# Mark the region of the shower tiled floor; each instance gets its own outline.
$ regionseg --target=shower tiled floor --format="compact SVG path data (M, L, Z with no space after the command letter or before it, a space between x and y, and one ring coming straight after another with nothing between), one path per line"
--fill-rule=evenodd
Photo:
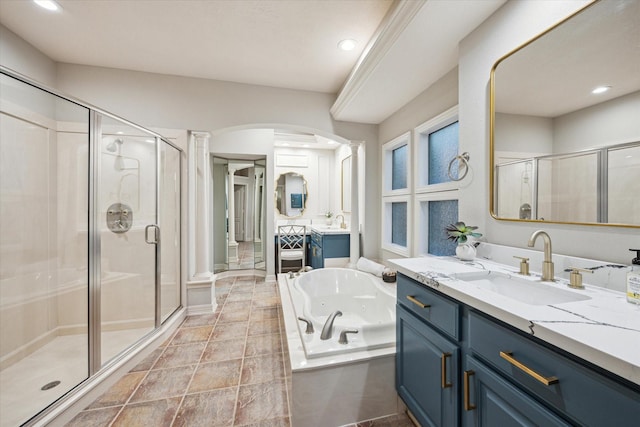
M174 335L100 397L71 420L68 426L222 426L252 426L273 427L290 425L287 395L291 374L281 331L280 305L276 283L265 283L263 279L243 276L216 281L217 311L213 314L188 317ZM413 426L404 414L395 417L363 423L358 426L408 427Z

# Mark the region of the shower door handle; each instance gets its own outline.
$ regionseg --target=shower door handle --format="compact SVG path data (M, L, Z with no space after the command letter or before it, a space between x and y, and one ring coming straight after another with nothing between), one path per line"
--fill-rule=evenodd
M145 227L145 239L146 243L151 244L157 244L159 243L160 235L160 229L158 225L154 224L150 224ZM153 237L150 241L149 236L149 229L150 229L153 228L154 230Z

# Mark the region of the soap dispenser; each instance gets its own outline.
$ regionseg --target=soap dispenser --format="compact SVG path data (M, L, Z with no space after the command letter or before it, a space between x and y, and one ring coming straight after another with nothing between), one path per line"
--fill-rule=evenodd
M627 300L631 303L640 304L640 270L632 266L632 270L627 274ZM632 259L632 265L640 265L640 249L630 249L628 250L636 252L636 257Z

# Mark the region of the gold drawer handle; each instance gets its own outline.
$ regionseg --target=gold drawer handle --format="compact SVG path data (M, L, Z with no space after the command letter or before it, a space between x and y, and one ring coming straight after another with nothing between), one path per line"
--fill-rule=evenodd
M470 403L470 395L469 378L475 374L474 370L464 371L464 407L465 411L469 411L477 409L476 405Z
M513 353L509 351L500 351L500 356L511 364L523 371L534 378L547 386L558 383L559 379L555 376L547 377L541 375L520 362L513 357Z
M453 355L450 353L443 353L441 356L441 386L443 389L452 387L454 383L448 383L447 380L447 367L446 369L447 364L446 362L448 358L449 358Z
M424 309L425 308L430 308L431 306L432 305L425 304L416 299L414 296L409 295L408 294L406 298L413 303Z

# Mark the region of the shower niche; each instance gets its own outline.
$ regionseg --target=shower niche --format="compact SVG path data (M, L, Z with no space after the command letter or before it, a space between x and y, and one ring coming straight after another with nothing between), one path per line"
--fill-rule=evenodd
M119 118L40 88L33 82L0 68L0 395L11 397L0 401L0 427L19 425L37 417L79 385L90 380L103 370L113 366L143 343L181 308L181 150L159 135Z

